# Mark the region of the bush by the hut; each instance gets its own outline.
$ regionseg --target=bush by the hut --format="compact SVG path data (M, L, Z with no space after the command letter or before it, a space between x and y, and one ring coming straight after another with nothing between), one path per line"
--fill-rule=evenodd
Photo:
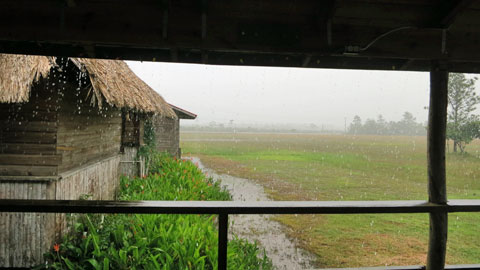
M79 216L70 233L46 255L47 264L39 267L49 269L217 269L217 244L218 234L215 215L164 215L118 214L116 215L83 215ZM143 178L121 178L120 200L231 200L230 195L211 179L206 177L192 162L171 158L165 155L154 154L150 174ZM272 269L271 262L265 255L261 256L257 245L242 239L236 238L228 242L228 269Z

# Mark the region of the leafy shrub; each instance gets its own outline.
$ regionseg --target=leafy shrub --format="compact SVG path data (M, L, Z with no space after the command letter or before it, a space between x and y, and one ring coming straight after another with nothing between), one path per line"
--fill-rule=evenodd
M218 232L216 226L216 215L170 215L115 214L113 215L80 215L71 233L64 237L63 243L55 246L53 251L46 254L48 264L38 267L50 269L211 269L217 269L217 250ZM210 178L206 178L200 170L191 162L169 158L165 155L155 154L152 158L155 162L148 177L134 178L121 177L120 200L231 200L228 192L220 189L219 185ZM258 258L259 250L257 245L236 238L228 243L228 269L272 269L271 261L265 256Z

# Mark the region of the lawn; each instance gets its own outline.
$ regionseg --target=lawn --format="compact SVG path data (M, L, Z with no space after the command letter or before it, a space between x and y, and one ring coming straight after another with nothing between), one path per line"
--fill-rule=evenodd
M358 136L303 134L192 133L183 133L181 139L183 155L199 156L204 164L220 173L253 179L264 186L271 197L277 200L427 200L426 137L392 136ZM428 238L428 214L379 215L319 215L277 216L276 219L285 224L290 235L300 239L300 245L316 254L318 267L344 267L425 264ZM447 188L450 199L480 199L480 152L480 141L475 141L466 147L468 154L464 155L447 153ZM480 263L480 214L460 214L449 215L449 238L447 256L447 264Z

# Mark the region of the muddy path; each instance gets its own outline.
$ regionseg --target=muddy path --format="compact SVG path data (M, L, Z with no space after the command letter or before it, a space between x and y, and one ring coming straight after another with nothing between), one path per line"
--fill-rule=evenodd
M264 248L269 258L271 258L273 263L276 268L281 270L286 269L290 270L297 269L311 269L315 257L304 250L297 248L296 242L284 233L285 229L283 225L271 219L271 215L230 215L229 219L232 224L229 231L229 238L232 239L233 235L253 241L257 241L261 248ZM203 171L216 180L220 180L221 186L226 188L230 193L234 201L265 201L270 200L264 191L263 187L250 180L223 174L219 175L212 170L204 167L198 158L194 157L187 157L199 166Z

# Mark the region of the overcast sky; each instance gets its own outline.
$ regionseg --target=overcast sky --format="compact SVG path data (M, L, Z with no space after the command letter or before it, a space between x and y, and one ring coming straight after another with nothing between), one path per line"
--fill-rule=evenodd
M363 119L376 118L379 113L388 121L401 119L402 113L409 110L421 123L427 120L427 112L423 107L428 106L429 86L429 74L425 72L366 71L348 70L255 67L224 66L139 62L127 62L133 71L143 80L164 97L168 102L199 115L196 123L207 124L212 121L219 123L227 123L231 120L238 124L247 123L269 123L273 124L292 123L313 123L319 126L326 125L343 130L345 118L349 124L355 114Z

